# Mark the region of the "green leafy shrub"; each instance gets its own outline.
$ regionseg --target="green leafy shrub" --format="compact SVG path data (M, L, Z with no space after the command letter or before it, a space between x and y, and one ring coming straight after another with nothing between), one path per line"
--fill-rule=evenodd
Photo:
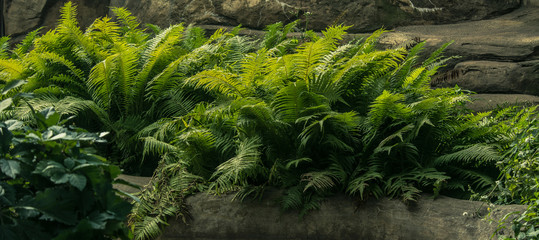
M73 129L57 125L60 121L60 115L51 108L35 114L37 127L31 127L20 121L8 120L0 123L0 239L129 239L129 232L125 224L126 215L131 211L131 205L116 194L112 187L112 182L121 173L119 168L106 162L103 158L95 154L92 144L104 141L100 136L77 129Z
M189 216L181 206L184 197L194 192L207 190L217 194L236 192L236 198L243 199L248 196L261 196L266 187L276 187L284 190L280 205L285 209L299 209L300 215L317 208L324 197L341 192L361 198L390 196L414 202L422 191L450 194L463 197L470 196L469 188L477 192L490 190L499 174L496 163L502 159L495 145L503 134L497 128L496 119L489 119L490 113L470 114L465 107L469 95L458 88L431 89L429 85L431 77L448 60L441 55L445 45L422 63L417 62L424 42L407 51L403 49L376 50L376 40L384 31L378 31L367 39L346 44L339 44L348 27L336 26L329 28L319 36L314 35L291 51L263 48L248 54L234 67L218 68L203 71L183 80L185 85L202 90L215 97L215 101L201 103L183 117L164 119L142 131L153 133L145 139L145 152L164 156L154 178L153 186L141 194L141 202L136 204L131 219L135 226L136 239L150 238L159 234L161 224L171 215ZM281 26L270 27L268 34L279 31L272 28Z
M511 215L517 215L512 222L512 229L514 234L514 238L506 236L506 239L539 239L539 131L539 124L537 106L520 110L516 108L505 110L514 112L513 116L502 126L511 140L504 151L506 158L498 164L502 170L500 177L500 181L495 192L498 204L525 204L529 206L526 211L521 213L513 213L505 217L507 218Z

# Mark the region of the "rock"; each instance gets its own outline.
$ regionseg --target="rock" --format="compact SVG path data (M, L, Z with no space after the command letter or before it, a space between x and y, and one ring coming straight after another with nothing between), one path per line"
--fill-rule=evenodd
M59 1L55 0L18 0L16 1L7 1L5 12L6 28L6 34L15 38L23 36L29 32L43 26L44 28L41 32L43 33L55 27L60 15L60 8L69 0L63 0ZM78 7L78 18L79 22L82 27L88 27L96 18L105 16L108 11L110 0L71 0Z
M14 35L26 33L40 26L40 23L43 11L48 0L28 0L26 1L11 1L11 3L7 5L7 10L5 14L6 28L6 35Z
M297 212L283 212L275 204L279 195L277 191L269 191L261 201L240 202L232 201L232 194L220 197L203 193L192 196L187 199L192 220L185 224L181 220L171 221L163 234L159 239L163 240L182 239L200 240L221 239L331 239L367 239L371 240L386 239L414 240L429 239L457 239L464 240L489 239L494 232L497 226L496 222L491 225L486 219L489 205L481 202L454 199L442 196L434 200L426 195L420 198L416 204L408 206L398 200L385 199L368 201L358 206L353 199L343 196L332 197L323 202L320 209L311 212L301 219ZM490 206L492 211L489 218L498 220L508 213L514 211L522 211L526 207L519 205Z
M172 23L184 22L197 24L230 25L235 26L240 24L247 28L261 29L268 25L279 21L290 22L298 19L302 20L301 27L316 30L322 30L331 25L338 24L353 25L350 32L363 32L376 30L382 27L391 28L398 26L421 24L436 24L485 19L512 11L520 6L520 0L502 0L498 1L484 0L453 1L437 0L361 0L351 1L313 0L308 1L300 0L135 0L111 0L111 6L128 8L144 22L148 22L165 27Z
M457 77L449 78L434 85L438 87L450 87L457 85L464 89L467 89L482 93L521 93L526 94L539 95L539 60L533 60L535 61L515 62L479 61L467 61L456 64L453 71L457 73Z
M471 96L472 102L466 105L468 108L474 111L479 112L492 110L497 108L510 106L514 105L523 106L528 106L535 105L539 104L539 97L537 96L521 94L476 94Z
M437 49L445 42L455 41L446 51L446 56L462 56L449 62L446 71L433 80L433 87L453 86L457 84L462 87L480 93L515 93L539 95L539 29L539 7L526 7L494 19L454 24L427 26L409 26L396 28L393 32L386 33L380 41L383 47L405 46L420 41L426 41L425 52L431 52Z
M114 184L114 188L131 194L139 192L141 188L145 186L150 183L151 179L151 177L144 177L121 174L121 175L116 178L122 180L126 181L131 184L139 187L139 188L123 184Z

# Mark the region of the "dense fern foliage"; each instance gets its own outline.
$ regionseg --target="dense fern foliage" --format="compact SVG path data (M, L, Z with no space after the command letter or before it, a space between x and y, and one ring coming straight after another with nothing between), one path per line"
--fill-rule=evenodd
M243 53L250 51L253 44L242 38L236 37L234 33L217 32L207 39L202 29L191 26L175 25L163 30L157 28L155 34L148 33L127 10L120 8L111 9L117 15L115 19L105 17L98 19L84 32L79 28L76 18L76 7L69 1L62 9L60 19L56 28L39 37L38 30L31 33L12 51L5 50L8 38L3 38L0 66L2 73L2 83L11 90L2 95L1 101L21 92L32 93L34 98L28 101L38 110L54 105L61 114L78 116L73 120L78 126L88 129L111 132L111 144L107 154L129 172L150 175L156 167L156 161L143 161L141 142L137 133L145 127L162 118L186 115L199 101L211 101L213 97L203 92L183 85L182 80L202 71L222 66L230 66L239 61ZM1 118L6 119L13 117L24 119L31 118L30 110L25 103L16 108L3 111Z
M85 31L78 27L75 5L68 3L63 7L57 28L42 35L36 29L13 49L9 49L8 37L0 38L0 120L12 119L35 121L32 112L52 107L72 124L92 131L109 132L110 144L99 150L129 173L153 175L152 182L140 195L129 218L136 239L151 239L157 236L170 217L190 218L185 206L185 197L193 193L207 191L217 194L234 192L237 199L262 196L266 187L282 188L281 205L283 209L295 209L302 215L318 207L324 197L344 193L360 200L388 196L412 203L424 192L462 197L489 192L494 186L502 168L505 203L520 200L530 202L536 188L519 180L530 170L521 166L521 156L529 156L534 161L536 153L527 145L536 130L524 120L533 115L509 110L472 114L465 106L470 94L459 87L430 89L431 78L448 59L442 55L449 43L427 56L422 56L424 42L407 49L381 49L376 47L377 40L385 31L379 30L367 38L344 42L347 26L333 26L318 34L306 31L300 39L287 38L287 34L296 29L297 21L286 25L279 23L267 27L265 36L257 41L238 34L239 27L231 31L219 30L209 36L200 28L178 24L162 29L154 25L143 27L126 9L114 8L115 18L99 18ZM521 231L533 231L529 226L523 226ZM512 124L517 124L519 130L511 131Z
M317 207L324 197L343 192L361 199L388 196L414 202L422 191L466 197L472 192L482 192L491 189L499 173L495 163L503 159L497 146L506 142L497 117L489 113L471 114L464 107L469 95L458 88L433 89L429 87L431 77L447 59L441 55L446 44L424 61L418 62L423 42L408 51L404 49L376 50L376 39L384 32L380 30L367 39L340 44L347 27L335 26L297 46L295 50L284 53L278 49L262 47L255 52L245 54L243 59L232 67L206 70L185 79L183 84L215 97L215 101L199 103L191 112L181 117L165 119L143 131L153 134L145 138L145 152L163 156L152 187L141 194L146 200L136 204L131 220L140 226L135 233L141 240L158 233L158 225L147 223L147 215L165 221L167 215L163 209L171 210L171 205L162 199L181 198L196 191L208 190L217 194L235 192L238 199L261 196L267 186L284 189L281 204L283 209L298 209L301 215ZM164 188L169 190L165 192L155 191ZM166 203L156 207L154 203Z

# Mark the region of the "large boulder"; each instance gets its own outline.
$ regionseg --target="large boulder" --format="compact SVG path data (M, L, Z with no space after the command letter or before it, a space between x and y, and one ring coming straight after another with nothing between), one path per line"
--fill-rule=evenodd
M524 211L525 205L493 206L485 203L441 197L435 199L425 195L415 204L407 205L400 201L385 199L368 201L360 204L353 199L343 196L332 197L323 202L320 209L313 211L302 218L295 212L282 212L277 205L279 192L270 190L261 201L236 202L232 201L233 195L216 196L203 193L186 198L192 220L184 224L181 220L171 221L164 234L158 239L163 240L181 239L202 240L218 239L222 240L243 239L294 239L298 240L317 239L337 239L341 240L362 239L376 240L389 239L412 240L455 239L466 240L489 239L497 227L497 223L505 214L515 211ZM492 224L487 220L495 220Z
M490 18L514 10L521 5L521 0L501 0L497 1L485 0L460 0L456 1L436 0L360 0L352 1L312 0L308 1L300 0L111 0L111 6L120 7L126 7L132 11L145 22L151 22L158 25L167 26L172 23L185 22L197 24L237 25L241 24L245 27L259 29L278 21L289 22L299 19L303 20L300 26L315 30L322 30L333 24L353 25L350 32L361 32L372 31L382 27L391 28L398 26L421 24L434 24L451 23L470 20L478 20Z
M457 85L466 89L481 93L513 93L539 95L539 34L539 8L532 6L528 6L494 19L461 23L429 26L409 26L399 27L383 36L380 43L385 47L408 46L421 41L426 41L426 52L431 52L437 49L445 42L455 41L446 51L446 56L460 56L460 58L453 59L437 78L433 80L433 87L450 87Z
M27 33L40 27L45 27L41 32L45 32L50 29L54 28L60 16L60 9L68 0L17 0L15 1L6 1L4 12L5 20L6 34L15 38L24 36ZM104 16L107 14L110 0L69 0L78 6L78 18L79 22L82 27L88 27L96 18Z

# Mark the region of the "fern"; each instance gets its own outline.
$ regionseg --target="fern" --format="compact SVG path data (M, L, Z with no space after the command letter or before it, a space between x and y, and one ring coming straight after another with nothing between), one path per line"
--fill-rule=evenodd
M9 42L10 38L7 36L3 36L1 37L0 38L0 60L8 58L9 54L8 56L7 50L9 49Z
M218 193L224 193L233 190L235 185L246 185L246 180L250 178L255 178L261 174L264 174L264 170L260 163L260 153L258 149L261 147L260 143L260 139L255 138L249 139L240 142L236 154L236 156L219 165L211 178L215 178L215 181L210 185L210 189L214 190Z
M185 82L199 88L203 88L209 91L214 91L218 93L222 94L226 96L237 97L244 97L249 95L251 91L250 86L245 83L241 82L236 75L220 70L207 70L202 72L201 72L194 76L185 80Z
M42 28L43 27L41 27L37 29L32 31L28 34L25 37L22 41L23 42L19 43L14 51L15 54L20 57L24 56L24 54L28 53L33 45L34 41L38 36L39 32Z
M496 150L491 145L481 144L473 144L475 145L459 147L462 149L455 152L438 157L434 162L438 165L448 165L456 162L470 164L477 166L491 163L489 164L495 163L503 159Z

